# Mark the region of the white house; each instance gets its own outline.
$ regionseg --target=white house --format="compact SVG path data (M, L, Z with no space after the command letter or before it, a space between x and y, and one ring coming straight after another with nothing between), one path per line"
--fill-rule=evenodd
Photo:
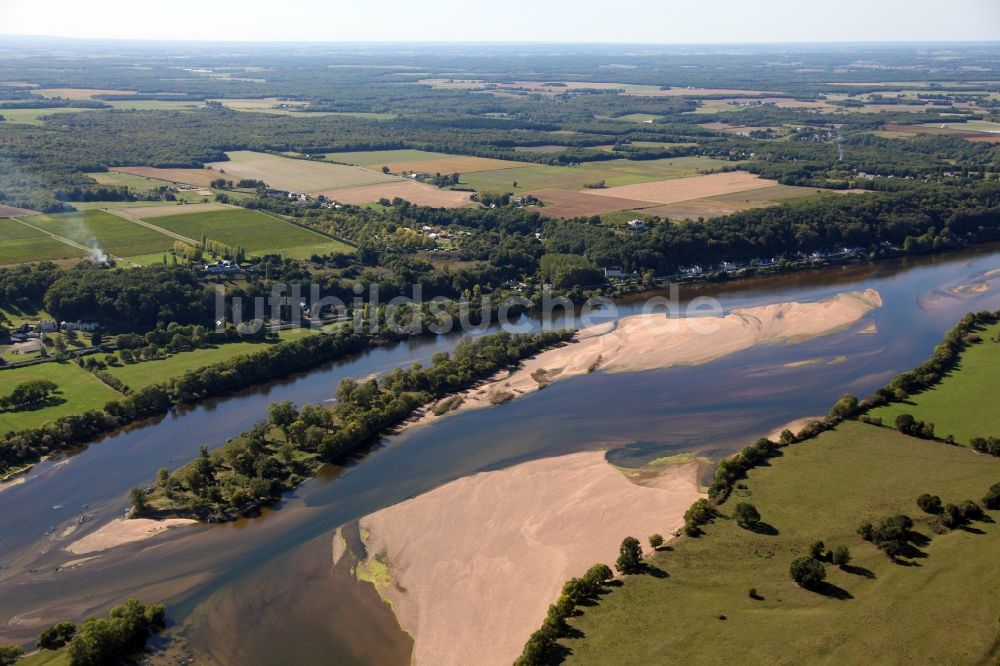
M641 233L647 229L646 224L641 220L638 219L628 220L627 225L630 231Z
M623 271L622 271L620 267L606 267L604 270L605 277L609 279L614 278L625 278L629 275Z

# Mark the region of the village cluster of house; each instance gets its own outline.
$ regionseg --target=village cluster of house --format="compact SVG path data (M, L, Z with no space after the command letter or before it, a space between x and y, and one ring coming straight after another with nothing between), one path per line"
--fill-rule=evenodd
M723 261L717 264L679 266L677 273L672 275L657 276L657 279L667 279L675 277L695 277L714 272L721 273L737 271L747 268L764 268L778 265L782 261L782 257L773 257L768 259L761 258L745 262ZM801 253L797 255L796 260L803 261L826 261L844 259L865 254L865 248L856 247L852 248L845 247L838 250L826 251L819 251L807 254ZM638 272L627 273L617 266L604 268L605 278L610 279L626 279L638 277Z
M305 205L311 203L314 199L312 196L304 193L277 191L279 190L269 190L268 195L284 195L295 204L300 205ZM318 195L315 198L321 208L341 210L343 206L335 201L327 198L323 195Z
M207 263L200 267L201 271L207 274L214 275L230 275L252 270L250 267L243 268L238 262L225 259L221 259L211 263Z
M85 332L93 332L100 329L100 325L95 322L66 322L57 322L53 320L41 320L37 322L23 322L9 332L12 343L21 343L40 339L42 335L49 333L74 331Z

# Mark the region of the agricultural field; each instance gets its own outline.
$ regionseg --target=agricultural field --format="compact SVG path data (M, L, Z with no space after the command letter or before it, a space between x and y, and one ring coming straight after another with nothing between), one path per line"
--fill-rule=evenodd
M174 204L159 202L148 202L154 204L132 207L122 207L118 212L144 219L160 217L182 214L188 214L210 212L235 209L234 207L222 204L214 203Z
M313 192L330 189L397 181L397 177L384 174L379 171L313 160L295 159L250 151L234 151L227 154L229 161L208 164L215 178L222 176L229 180L248 179L262 180L272 187L284 190L300 192Z
M211 182L221 176L217 172L205 169L187 168L126 167L115 167L110 170L116 173L133 175L148 179L185 184L206 188L210 186Z
M740 171L734 171L707 175L695 176L612 187L592 191L593 196L605 196L638 200L662 204L667 204L683 201L771 187L778 182L761 178L755 175Z
M770 464L750 471L746 481L720 509L721 514L699 539L685 538L646 560L654 573L631 576L569 622L582 636L559 641L571 651L567 664L732 662L737 663L994 663L1000 596L981 591L1000 589L1000 570L994 563L1000 548L1000 512L991 511L993 519L940 535L929 529L930 516L918 510L914 499L923 492L939 495L944 502L980 501L990 486L1000 480L1000 459L978 455L967 449L907 437L891 430L849 421L814 439L787 447ZM915 522L917 556L894 563L855 532L862 521L878 522L896 513L907 513ZM819 539L829 548L846 544L854 559L843 569L827 564L827 585L818 593L799 588L789 577L789 565ZM736 501L751 501L767 526L754 532L738 527L730 517Z
M470 193L437 188L427 184L407 179L380 184L320 191L313 194L320 194L340 203L359 205L375 203L382 198L392 199L398 197L417 205L434 207L451 208L469 205Z
M33 228L13 219L0 219L0 265L7 265L46 260L52 260L78 258L82 257L86 254L83 250L59 241Z
M716 89L692 87L664 87L653 85L603 82L561 81L516 81L509 83L489 83L475 79L421 79L418 83L442 89L482 90L488 92L504 93L523 91L555 95L574 91L589 90L619 91L624 95L630 95L648 97L695 97L711 95L761 95L766 93L760 90Z
M937 437L953 435L958 443L967 445L973 437L1000 436L1000 412L996 404L996 396L1000 387L1000 343L995 341L1000 335L1000 324L983 327L978 334L983 340L964 350L959 365L939 383L920 393L909 397L905 403L893 403L872 411L870 416L881 417L886 426L893 426L896 416L906 413L926 422L934 423Z
M358 165L379 171L384 166L394 173L439 173L444 174L478 172L520 166L524 163L505 160L455 155L411 149L397 150L331 153L326 155L326 159L335 163Z
M246 341L248 342L230 342L212 347L202 348L170 355L166 358L108 367L107 372L120 380L133 391L137 391L157 383L162 383L173 377L180 376L186 372L231 359L242 354L254 353L273 343ZM313 333L310 329L292 329L280 332L281 341L295 340Z
M32 91L46 98L61 98L75 100L92 100L101 95L135 95L137 91L129 90L117 90L85 88L67 88L37 88Z
M793 199L822 195L831 196L830 191L811 188L780 185L773 186L752 190L682 201L646 209L645 212L672 219L692 219L717 217L753 208L769 207Z
M170 250L175 240L164 234L103 211L96 210L49 215L41 215L24 218L24 222L44 231L85 246L98 248L114 256L125 258Z
M35 215L39 212L26 209L9 206L0 205L0 219L28 215Z
M292 258L307 258L311 255L338 252L352 252L354 248L344 243L263 213L239 208L150 217L148 223L193 240L199 240L203 237L234 247L243 247L249 255L273 253Z
M0 433L37 427L46 422L62 416L77 414L94 409L102 409L107 402L122 396L73 362L60 363L52 361L19 368L0 369L0 381L3 387L0 391L4 396L20 383L34 379L48 379L60 388L47 404L35 409L16 412L0 412Z
M133 192L146 192L163 186L167 184L164 180L136 174L118 171L109 171L105 172L89 172L86 175L94 179L98 184L117 187L127 187Z
M514 148L515 152L518 152L530 154L552 154L566 151L568 149L566 146L551 144L549 145L527 146L518 146Z
M45 121L45 117L68 113L89 112L95 111L95 109L58 107L54 108L7 109L0 109L0 114L4 119L0 124L6 123L15 124L23 124L41 126Z
M467 174L461 178L462 187L471 187L478 191L500 191L529 192L542 189L582 190L586 185L602 181L609 187L673 178L692 176L704 171L739 164L705 157L695 156L642 161L612 160L583 163L577 166L563 166L533 165Z
M548 217L556 217L569 218L581 216L603 215L609 213L634 209L647 208L656 204L646 201L610 196L596 196L588 191L574 191L554 189L535 190L531 194L541 200L545 205L537 209L539 213Z

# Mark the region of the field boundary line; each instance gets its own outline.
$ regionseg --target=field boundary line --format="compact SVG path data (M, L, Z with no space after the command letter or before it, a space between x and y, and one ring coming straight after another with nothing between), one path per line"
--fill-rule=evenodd
M101 210L138 225L189 244L193 246L198 246L199 242L182 235L163 228L117 209L105 208L100 209Z
M93 247L89 247L81 243L72 240L40 227L18 217L11 217L10 219L17 221L23 225L42 233L57 241L83 251L90 255L96 249ZM117 261L123 261L123 258L106 253Z

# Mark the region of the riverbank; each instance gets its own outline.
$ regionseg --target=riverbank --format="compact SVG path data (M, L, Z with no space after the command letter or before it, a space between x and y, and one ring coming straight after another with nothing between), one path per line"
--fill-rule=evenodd
M607 463L604 452L592 451L528 462L502 470L461 478L417 497L362 518L360 524L369 555L359 568L393 607L401 626L414 637L413 664L511 664L567 579L599 561L613 565L622 538L632 535L644 541L653 533L669 535L684 523L683 514L702 493L697 479L702 463L698 458L666 463L655 468L623 472Z
M682 364L689 365L706 363L758 345L801 341L833 333L855 324L871 311L882 306L882 298L875 289L847 292L823 301L801 303L791 302L734 310L722 317L701 317L669 319L661 313L629 316L611 324L606 323L581 330L569 345L544 352L527 361L516 371L495 376L491 381L438 403L438 409L430 410L412 424L426 424L448 414L495 405L530 394L555 381L600 370L613 373L654 370Z

